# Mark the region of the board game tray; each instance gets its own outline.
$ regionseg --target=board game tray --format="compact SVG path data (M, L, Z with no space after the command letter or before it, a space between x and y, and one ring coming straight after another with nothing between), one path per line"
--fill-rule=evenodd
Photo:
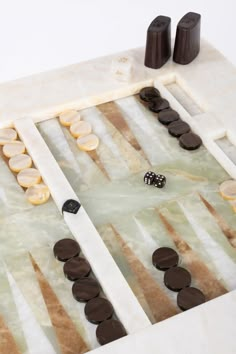
M0 249L1 259L0 282L0 353L36 354L121 353L152 354L156 353L227 354L236 353L234 320L236 316L236 214L228 201L223 199L219 192L219 184L230 179L236 179L236 68L206 41L202 41L200 55L188 66L177 65L171 60L158 71L143 66L144 48L139 48L6 83L0 84L0 128L14 128L50 191L51 197L46 204L35 206L28 203L23 189L19 186L2 153L0 157ZM127 336L100 347L95 336L96 326L87 321L84 314L84 305L74 300L71 291L72 283L63 276L63 264L53 256L53 247L56 242L66 237L78 240L83 255L91 265L93 275L99 282L104 296L112 303L116 316L124 326ZM207 302L183 313L177 306L176 295L163 285L163 273L152 266L152 252L163 245L179 251L181 265L191 271L193 286L199 287L206 295ZM185 151L140 100L137 93L145 86L154 86L203 141L203 146L195 151ZM90 123L100 142L95 154L80 151L68 129L60 124L58 117L60 113L71 109L79 111L82 119ZM165 188L159 189L145 185L143 181L144 173L149 170L166 175L167 181ZM70 199L79 201L81 206L77 214L62 213L63 204ZM117 73L113 67L121 62L128 64ZM129 76L121 70L129 70Z

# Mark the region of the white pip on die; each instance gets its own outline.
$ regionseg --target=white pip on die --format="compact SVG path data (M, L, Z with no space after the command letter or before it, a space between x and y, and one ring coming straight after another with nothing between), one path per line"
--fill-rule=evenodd
M111 69L112 74L114 75L117 80L122 81L128 81L130 80L132 76L133 66L133 58L129 56L120 56L122 57L117 57L112 60Z

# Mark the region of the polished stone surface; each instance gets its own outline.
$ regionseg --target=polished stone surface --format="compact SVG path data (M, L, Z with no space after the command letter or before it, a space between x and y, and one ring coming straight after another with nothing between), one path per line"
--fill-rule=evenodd
M129 65L121 70L125 77L118 80L111 72L111 63L117 63L116 55L0 85L1 127L7 127L14 121L19 134L48 186L59 211L52 200L44 205L34 207L27 202L24 193L4 160L0 157L0 253L3 263L1 268L0 311L21 352L25 354L64 354L69 348L62 347L67 339L56 334L54 321L57 310L62 304L65 318L72 330L76 329L91 349L98 348L94 326L85 319L83 305L74 302L71 293L71 283L64 277L61 263L54 259L52 248L58 239L75 236L120 319L132 335L98 349L96 353L142 353L148 350L148 354L156 353L157 348L149 344L158 339L158 349L167 353L216 354L235 353L235 323L236 217L231 205L219 195L219 184L236 175L235 165L231 158L231 147L221 150L214 141L227 134L231 144L235 144L235 100L236 70L214 49L203 41L201 54L189 67L178 66L170 61L159 72L143 67L143 49L131 50L121 56L132 58L132 71ZM153 267L151 257L154 250L163 246L174 248L180 254L180 264L191 272L193 284L204 292L209 302L185 313L177 315L176 295L164 287L163 274ZM142 87L154 84L169 103L203 140L204 146L193 152L184 151L157 120L156 116L143 105L135 95ZM79 150L67 128L61 126L56 115L68 109L80 109L81 119L89 122L100 141L97 151L100 164L88 153ZM159 190L143 184L143 173L150 169L167 177L165 189ZM77 215L68 214L61 218L60 211L65 200L79 196L82 206ZM109 117L118 111L124 119L119 129ZM101 109L95 105L114 99L114 106ZM86 211L96 227L112 256L108 252L88 218ZM168 87L171 83L177 85L178 100ZM41 270L36 276L29 252ZM41 290L39 279L44 282L47 292ZM38 122L39 135L31 120ZM181 341L183 330L188 341ZM217 80L210 79L218 72ZM54 312L49 314L46 304ZM56 160L64 173L57 167ZM160 322L152 327L150 323Z

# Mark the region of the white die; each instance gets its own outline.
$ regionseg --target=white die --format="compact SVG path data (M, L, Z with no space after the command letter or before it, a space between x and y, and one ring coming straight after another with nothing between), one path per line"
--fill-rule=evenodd
M132 57L124 56L123 57L119 57L115 58L112 60L111 71L117 80L122 81L129 81L132 75L133 63L133 59Z

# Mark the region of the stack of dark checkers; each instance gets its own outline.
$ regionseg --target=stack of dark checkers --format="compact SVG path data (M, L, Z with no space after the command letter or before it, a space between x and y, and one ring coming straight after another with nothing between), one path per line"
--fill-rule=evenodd
M170 107L169 102L161 97L160 92L156 88L152 87L145 87L140 91L139 96L142 101L152 112L157 113L159 122L167 127L169 134L174 137L179 139L179 144L183 149L190 150L196 150L202 145L202 141L200 137L192 132L190 126L180 118L179 114L174 110Z
M152 262L155 267L161 271L165 271L164 278L164 282L167 288L178 293L177 299L177 303L180 309L184 311L192 308L201 304L205 302L205 296L200 290L193 287L190 287L191 283L191 274L187 270L183 268L178 266L179 261L179 257L175 250L167 247L162 247L155 250L152 256Z
M101 289L98 281L91 276L91 268L89 263L83 257L79 257L80 251L80 246L74 239L62 239L55 244L53 249L54 255L59 261L65 262L63 268L65 277L74 282L72 289L73 296L77 301L86 303L84 310L87 320L92 323L98 325L96 332L97 339L100 344L103 345L120 338L126 335L126 332L122 324L117 320L112 318L114 314L114 310L112 304L106 299L99 296Z

